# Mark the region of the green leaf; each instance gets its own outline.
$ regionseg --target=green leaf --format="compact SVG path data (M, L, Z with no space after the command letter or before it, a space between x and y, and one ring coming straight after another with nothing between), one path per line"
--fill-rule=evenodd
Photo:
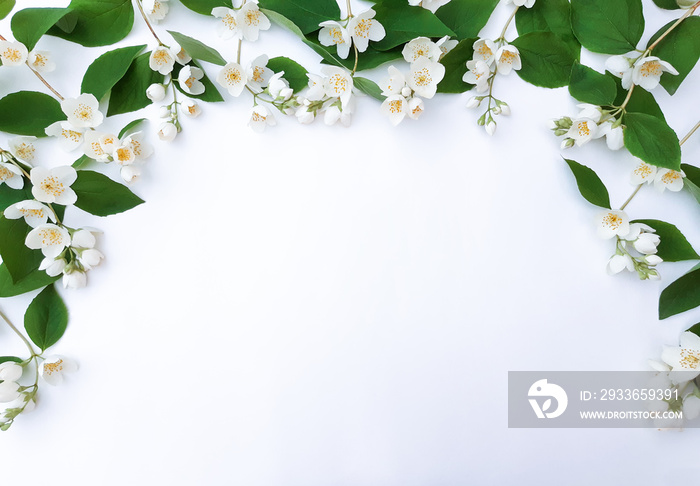
M98 172L83 170L78 172L78 177L75 183L71 186L77 195L75 206L87 212L97 216L106 216L123 212L142 204L144 201L134 194L125 186Z
M686 330L689 332L691 332L699 336L700 336L700 323L698 323Z
M375 49L370 45L366 51L360 54L357 68L357 72L375 68L382 64L395 60L402 57L401 48L384 51L379 51ZM303 39L303 42L310 47L323 58L322 62L328 64L343 67L348 70L352 70L354 63L354 56L350 56L346 59L342 59L336 55L336 47L323 47L317 39L312 38L310 39Z
M669 94L674 94L682 82L692 70L700 57L700 17L692 16L684 20L662 40L653 50L652 54L669 63L679 72L678 76L664 71L661 78L661 84ZM647 45L654 43L676 21L671 21L654 34Z
M196 99L207 102L223 102L224 100L217 88L211 81L205 73L200 81L204 86L205 90L202 94L196 95L186 93L182 88L179 82L174 82L173 84L177 90L186 95L187 97ZM184 66L176 64L171 75L173 79L177 80L179 73ZM202 69L203 74L205 72L197 61L193 60L188 63Z
M319 24L325 20L340 19L340 8L335 0L259 0L259 7L277 12L293 23L300 29L303 34L308 34L319 29Z
M227 64L226 60L222 57L218 51L193 38L177 32L175 31L168 31L174 39L192 58L221 66L225 66Z
M671 10L679 9L680 7L677 2L676 0L653 0L656 5L662 9Z
M657 248L657 255L665 261L670 262L674 262L700 259L700 257L677 227L672 224L657 220L651 219L634 220L631 222L645 224L656 230L656 234L660 237L660 243Z
M479 33L486 24L494 9L498 3L498 0L452 0L448 3L437 10L436 15L447 27L453 31L459 40L478 37Z
M643 113L651 115L665 121L665 117L661 109L652 94L645 90L637 88L633 90L632 94L625 109L626 113ZM618 94L614 104L619 107L624 101L629 91L622 88L620 79L615 77L610 73L605 75L614 80L618 90Z
M684 180L684 188L690 192L700 204L700 168L687 164L681 164L681 168L684 172L686 174L686 178Z
M403 44L417 37L435 37L452 36L457 35L450 29L434 14L428 10L418 6L410 6L405 0L385 0L375 6L376 15L375 19L382 24L386 32L386 36L380 41L373 43L373 47L381 51L388 50Z
M276 57L268 60L267 67L275 73L284 72L283 79L287 80L291 88L294 92L298 92L304 89L308 84L307 70L295 61L286 57Z
M19 11L12 17L11 24L11 28L15 39L25 45L29 51L33 50L39 40L51 27L68 13L72 9L68 8L28 8Z
M566 43L556 35L550 32L533 32L523 35L514 40L512 44L519 50L522 62L522 67L517 73L524 80L536 86L551 88L562 87L568 84L573 63L577 60L577 56Z
M11 12L15 5L15 0L0 0L0 20L4 19L7 15Z
M438 92L445 93L461 93L471 89L472 86L466 83L462 79L467 70L465 63L473 58L473 44L478 39L472 38L462 40L449 52L439 61L445 66L445 76L438 85Z
M574 160L564 159L575 176L578 188L582 196L589 202L597 206L607 209L611 209L611 206L608 191L604 184L595 172L588 167L580 164Z
M603 106L613 104L617 94L617 89L614 80L610 77L600 73L584 65L574 62L569 81L569 92L576 100L586 103Z
M150 53L144 53L135 58L125 75L112 87L108 110L108 116L126 113L138 110L150 105L152 102L146 95L146 91L149 86L154 83L163 83L164 76L150 69L149 64L149 59Z
M679 171L681 160L681 152L678 138L675 132L667 125L665 121L651 115L640 113L628 113L623 117L624 129L624 144L631 154L650 164Z
M573 30L581 45L591 51L606 54L622 54L635 50L644 30L644 20L641 0L571 0L572 11L571 20Z
M659 303L659 319L665 319L694 308L700 306L700 266L696 266L689 272L672 283L661 292Z
M148 119L145 118L142 118L134 120L126 125L119 133L118 138L121 139L128 134L132 133L134 128L138 126L142 123Z
M182 4L191 10L204 15L210 15L213 8L222 6L232 8L232 4L230 0L180 0Z
M0 363L9 362L23 363L23 360L17 357L9 356L0 356Z
M81 88L81 93L91 93L99 100L109 92L115 84L124 77L136 56L147 46L145 45L134 46L121 48L110 51L97 58L88 68L83 78Z
M364 93L380 101L384 101L386 98L382 93L381 89L375 82L363 77L356 76L353 78L354 82L354 86Z
M53 277L48 276L45 271L36 269L27 276L15 283L12 278L5 264L0 264L0 298L5 298L19 295L39 289L51 284L60 278L59 276Z
M17 283L29 275L38 268L43 258L41 252L29 249L25 244L25 240L27 235L31 229L22 218L15 220L10 220L0 215L0 254L0 255L11 276L12 282Z
M569 45L572 52L580 52L580 45L573 33L570 20L571 10L570 4L568 0L549 0L542 2L537 2L530 8L522 8L518 9L515 19L518 32L521 35L532 32L539 31L545 31L554 33L562 40Z
M303 39L305 38L304 34L299 27L285 16L275 11L267 10L261 7L261 10L271 21L295 34L300 38Z
M26 200L30 200L34 198L31 192L31 185L25 180L24 188L17 190L10 188L5 184L0 185L0 214L9 206L18 202Z
M89 47L101 46L114 44L127 36L132 28L134 20L134 12L131 0L72 0L69 7L72 11L47 33Z
M24 321L25 329L31 340L43 351L57 342L64 335L68 322L68 312L66 306L53 285L45 288L30 304L25 314Z
M0 100L0 131L21 135L26 135L40 137L46 137L45 128L55 122L67 119L61 109L59 102L50 96L42 93L30 91L20 91L6 96Z
M72 167L76 169L81 169L86 167L90 165L95 161L86 155L82 155L81 157L74 162L73 161Z

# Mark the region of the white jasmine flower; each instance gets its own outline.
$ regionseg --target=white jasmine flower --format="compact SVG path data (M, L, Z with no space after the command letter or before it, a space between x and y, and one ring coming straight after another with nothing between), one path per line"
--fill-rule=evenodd
M46 135L58 138L60 147L65 151L69 152L78 148L83 142L83 133L86 128L76 128L66 121L58 121L46 127L45 131Z
M335 97L340 98L343 109L349 103L352 95L353 83L352 77L348 71L342 68L329 66L327 66L321 69L325 76L323 86L325 94L330 97Z
M598 130L597 137L605 136L607 146L611 150L620 150L624 145L624 133L621 124L613 128L613 120L609 120L598 125Z
M654 187L661 192L667 189L673 192L679 192L683 187L683 178L686 174L682 171L678 172L671 169L663 168L658 168L654 180Z
M33 144L37 137L15 137L9 140L8 143L11 153L18 159L25 162L30 163L34 160L36 150Z
M409 5L414 6L421 6L424 8L429 10L434 13L438 10L437 9L446 4L451 0L408 0Z
M408 105L407 114L410 118L414 119L418 119L424 110L424 103L422 99L417 97L413 97L408 101Z
M63 273L68 263L62 258L50 258L48 257L43 259L38 269L45 271L47 275L51 277L55 277Z
M481 60L471 60L467 62L468 71L463 76L463 81L467 83L476 85L477 92L483 92L487 91L489 87L488 83L491 72L487 63Z
M629 233L630 229L629 218L624 211L616 210L606 210L596 215L596 220L598 235L602 238L609 239L615 236L623 238Z
M348 31L336 21L329 20L320 23L321 30L319 32L319 42L324 46L329 46L336 45L338 56L345 60L348 56L352 39Z
M82 250L79 256L79 260L85 270L89 270L99 265L104 256L101 252L93 248Z
M660 237L654 233L646 232L642 232L639 236L633 243L633 247L640 253L647 255L649 255L657 253L657 247L660 242Z
M0 40L0 58L4 66L16 66L24 64L28 58L28 50L21 42L12 42L4 40Z
M418 96L429 99L433 97L437 90L437 84L443 79L445 72L445 67L441 64L424 57L420 57L416 62L412 64L407 81L408 85Z
M217 81L222 87L226 88L231 95L236 97L239 96L245 87L247 79L246 74L240 64L234 62L230 62L224 66L217 76Z
M57 65L51 60L51 56L50 52L46 51L31 51L28 56L28 63L31 68L35 71L41 73L46 73L54 71Z
M173 53L175 57L175 61L179 64L184 66L188 64L192 59L192 58L177 42L173 41L170 46L171 53Z
M466 108L469 109L474 109L480 106L482 100L477 97L473 96L468 99L468 100L466 104Z
M137 160L143 160L149 157L153 152L153 147L145 141L145 134L141 131L137 131L126 137L123 141L123 145L129 145Z
M290 100L293 94L293 90L289 86L288 81L283 78L284 71L272 75L268 83L268 91L271 97L275 100L281 100L285 101Z
M205 89L204 85L199 81L204 76L204 72L200 68L188 65L182 68L178 76L178 81L182 90L189 94L198 95L204 93Z
M164 75L170 74L174 68L175 58L174 54L167 48L163 46L158 46L150 52L149 63L150 69Z
M6 403L14 401L20 397L19 386L17 382L21 377L23 371L21 366L16 363L7 361L9 362L0 363L0 403Z
M624 89L627 90L631 87L632 81L632 76L634 60L629 57L621 55L616 55L608 58L605 63L605 68L611 73L622 80L621 84Z
M681 334L680 339L680 347L664 346L661 359L672 368L670 375L671 380L675 382L690 380L700 375L700 337L691 332L686 331ZM685 373L676 373L682 371Z
M495 56L498 73L505 75L509 74L513 70L519 70L522 66L518 49L514 46L510 45L505 45L498 49Z
M496 58L496 54L497 48L494 42L488 39L478 39L473 45L474 51L472 61L482 61L490 66Z
M112 155L114 160L118 165L122 166L131 165L136 161L136 157L132 149L130 144L121 144L120 146L116 147Z
M5 209L4 214L7 219L18 219L23 217L28 225L34 228L47 223L49 219L53 222L55 222L55 218L53 213L46 205L34 200L26 200L13 204Z
M276 121L274 117L264 105L257 105L252 108L251 115L248 125L255 131L259 133L262 133L268 125L272 126L276 125Z
M405 117L408 111L408 101L400 94L398 95L389 95L383 102L380 109L382 114L388 117L393 126L397 126Z
M104 117L99 108L99 103L95 96L89 93L85 93L76 98L67 98L61 102L61 108L67 117L67 121L72 127L83 128L93 128L99 126L102 122Z
M78 270L74 270L63 274L62 282L64 289L77 289L85 287L87 283L87 276L85 272Z
M166 123L161 124L159 128L157 133L160 140L167 142L173 141L178 133L178 129L173 123L169 122L164 122Z
M271 70L267 68L268 56L263 54L254 59L251 63L247 71L247 83L250 88L257 90L261 90L268 85L268 83L273 74Z
M103 151L107 154L112 155L116 149L118 145L117 146L118 140L116 135L110 134L103 134L98 138L98 142Z
M40 375L45 382L53 386L58 385L64 380L64 373L77 371L78 367L74 361L62 356L54 355L46 358L39 367L39 371Z
M260 30L268 30L271 25L269 20L259 9L258 4L251 2L249 2L244 4L238 12L238 24L244 38L249 41L255 41L258 39Z
M326 111L324 115L324 123L329 126L333 125L339 121L340 121L343 126L348 127L351 125L352 117L352 102L346 108L342 109L336 104L329 107Z
M323 99L326 95L325 89L324 85L325 81L323 77L312 73L306 73L309 80L308 86L310 86L305 99L301 98L300 105L304 101L308 102L319 101Z
M388 67L389 78L381 82L380 86L382 89L382 93L384 96L399 95L399 94L403 95L402 91L406 86L406 79L403 73L394 66L392 65Z
M183 102L181 106L185 115L189 117L196 118L201 114L202 110L198 103L195 100L188 99Z
M77 199L75 192L69 187L74 183L77 178L77 172L72 166L60 166L55 168L49 169L42 167L36 167L31 170L30 174L30 178L33 185L32 190L32 194L38 201L46 203L55 203L63 205L69 205L74 204Z
M370 40L374 41L378 41L384 38L386 34L383 26L377 21L373 19L375 15L375 11L370 9L350 19L348 26L348 30L359 52L364 52L367 48Z
M523 6L526 8L530 8L535 4L535 0L505 0L504 3L507 4L512 4L519 7Z
M88 157L99 162L109 162L109 154L104 149L103 145L99 140L106 134L94 130L90 130L84 133L84 143L82 147L84 154Z
M632 82L647 90L651 90L659 84L660 78L663 72L669 72L674 75L678 74L677 70L667 62L664 61L655 56L648 56L635 62L632 73Z
M490 121L484 125L485 131L486 131L488 135L492 136L495 132L497 127L496 123L492 120Z
M608 274L613 275L619 273L623 270L634 271L634 263L631 257L627 254L617 254L612 256L608 262L607 266L607 270Z
M315 114L311 111L309 111L308 106L302 105L296 110L295 115L300 124L309 124L313 122L315 118Z
M125 182L131 182L140 176L141 172L140 168L134 165L123 166L120 170L120 175Z
M648 265L653 266L657 265L663 262L663 259L662 259L655 254L648 254L643 257L643 259Z
M168 0L143 0L143 7L150 20L157 23L165 18L169 10Z
M440 60L448 53L458 45L459 41L455 40L451 40L449 36L445 36L439 40L438 40L436 44L441 51L441 53L438 60Z
M583 118L588 119L593 121L597 124L600 119L602 114L599 106L588 104L578 104L577 107L580 111L577 117L579 119Z
M221 19L217 26L217 32L220 37L225 40L234 38L241 39L243 34L239 26L239 22L235 11L229 8L223 7L215 7L211 12L214 17Z
M581 118L572 121L572 125L566 134L566 137L572 139L578 147L595 138L598 128L596 123L594 120L587 118Z
M41 249L45 257L50 258L56 258L62 253L64 249L70 245L70 236L67 230L54 224L45 224L37 227L30 231L25 240L25 245L31 249Z
M9 163L0 162L0 185L3 183L7 184L7 186L13 189L22 189L24 185L24 181L22 171L18 167L13 164Z
M638 166L635 168L631 174L630 180L631 184L638 185L646 182L650 184L655 181L654 180L656 176L657 170L656 166L651 165L644 162L640 162Z
M426 57L431 60L438 61L442 55L442 51L437 44L433 42L428 37L419 37L412 40L405 45L402 51L402 55L407 62L412 63L422 57Z
M157 102L161 101L165 98L166 94L165 85L158 83L154 83L149 86L146 91L146 96L153 102Z

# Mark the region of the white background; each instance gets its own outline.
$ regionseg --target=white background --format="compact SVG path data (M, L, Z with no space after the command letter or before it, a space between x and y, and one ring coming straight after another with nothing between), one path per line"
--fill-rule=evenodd
M698 310L659 323L656 314L659 292L692 264L662 264L662 282L640 282L633 274L609 277L604 268L615 244L597 238L592 220L597 210L581 198L546 120L577 111L567 91L534 88L513 75L497 78L494 92L514 110L491 139L475 122L480 113L465 109L466 95L439 95L427 102L424 117L392 128L373 99L360 98L352 127L301 126L291 117L260 136L245 126L252 100L245 96L206 106L200 119L183 119L184 130L171 145L153 139L156 151L132 189L149 202L130 212L103 219L70 210L67 223L101 227L104 264L89 274L89 288L62 292L72 314L69 330L53 351L76 359L82 368L57 389L43 385L38 408L0 436L2 484L111 485L138 484L267 486L529 484L671 484L697 473L697 431L615 430L508 430L507 425L507 371L512 370L645 370L647 358L659 358L662 344L676 344L680 332L700 320ZM646 186L627 209L631 217L672 221L700 248L699 207L687 193L658 193ZM563 154L596 169L608 186L615 208L633 191L627 180L635 160L626 152L612 153L599 141ZM76 96L85 67L105 49L84 49L52 37L38 43L56 54L60 67L47 77L66 96ZM172 2L170 15L157 31L177 30L216 46L228 60L235 57L236 44L216 39L212 21ZM290 35L276 27L243 47L244 63L261 53L291 56L318 73L318 58ZM680 137L695 124L697 113L690 113L700 79L696 70L672 99L660 87L654 92ZM43 88L26 69L1 68L0 93ZM39 144L45 165L60 165L76 159L48 141ZM674 16L644 1L648 19L644 40ZM1 307L19 324L31 297L0 300ZM1 354L24 353L21 344L7 328L0 328ZM500 5L483 35L496 37L512 7ZM138 17L135 30L121 45L153 44ZM700 147L697 136L683 147L684 161L697 165ZM103 128L116 132L136 115L108 119ZM603 57L587 54L583 61L602 70ZM157 126L157 107L147 110L152 136ZM387 73L384 66L369 75L378 81ZM117 179L116 167L97 167ZM9 37L8 21L3 21L0 34ZM206 65L212 79L219 68Z

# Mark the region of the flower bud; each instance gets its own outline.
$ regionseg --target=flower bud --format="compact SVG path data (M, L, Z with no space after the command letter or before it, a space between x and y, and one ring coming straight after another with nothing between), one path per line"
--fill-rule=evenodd
M503 103L500 105L501 113L502 115L507 116L511 115L511 110L509 105L505 103Z
M404 86L401 91L401 95L405 97L409 97L412 93L412 91L410 87L406 86Z
M146 91L146 96L153 102L157 102L162 101L165 97L165 89L164 85L158 83L154 83L149 86Z
M76 289L81 288L86 286L87 281L86 274L81 271L75 270L69 273L64 273L62 281L64 288L71 289Z
M485 125L485 129L486 131L489 135L493 135L495 133L496 129L496 123L492 120Z
M172 113L171 109L167 106L161 106L159 109L159 117L162 118L170 118L172 117Z
M198 117L201 114L202 110L196 101L188 99L181 104L182 108L185 115L194 118Z
M160 125L158 132L158 136L160 140L168 142L174 140L178 132L177 128L172 122L167 122Z
M482 100L478 97L471 97L467 102L466 104L466 108L471 109L477 108L480 104Z

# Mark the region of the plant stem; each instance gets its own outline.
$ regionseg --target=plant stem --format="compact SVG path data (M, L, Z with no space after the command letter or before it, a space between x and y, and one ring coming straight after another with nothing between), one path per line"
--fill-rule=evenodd
M0 310L0 316L6 323L21 339L25 344L29 350L32 357L38 356L31 344L19 330L14 326L6 315Z
M643 184L641 184L637 186L637 187L627 200L626 200L620 208L620 211L624 210L626 206L627 206L636 195L639 191L642 188Z
M631 98L632 93L636 85L632 83L626 97L621 106L620 106L618 111L623 111L629 102Z
M353 45L355 57L354 66L352 70L351 76L355 76L354 75L357 69L359 57L359 53L357 48L354 42L353 41Z
M138 8L143 19L154 37L159 44L159 46L165 46L156 33L147 17L146 13L145 13L141 4L141 0L135 0L135 2Z
M502 30L501 34L497 40L505 40L505 35L508 28L511 22L515 16L520 6L516 6L516 7L511 14Z
M647 48L647 51L650 52L672 31L684 20L693 14L698 7L700 7L700 1L698 1L682 16L671 26L652 44Z
M351 4L350 0L346 0L347 10L347 18L349 19L353 17L352 11Z
M700 127L700 122L698 122L683 138L678 145L682 146Z

